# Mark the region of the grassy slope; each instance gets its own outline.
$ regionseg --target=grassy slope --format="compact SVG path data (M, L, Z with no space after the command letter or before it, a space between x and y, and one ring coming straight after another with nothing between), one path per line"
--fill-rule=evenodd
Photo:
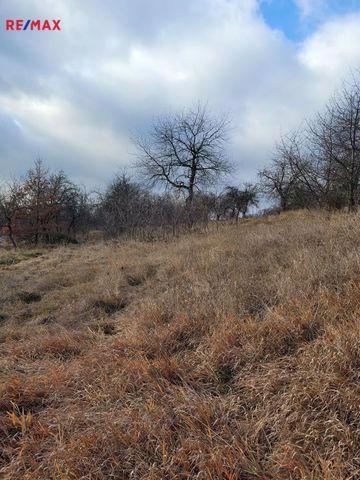
M193 234L169 243L100 244L38 251L0 254L0 477L7 479L244 479L323 479L346 480L360 478L360 398L359 379L360 357L360 249L360 220L359 216L307 214L300 213L247 221L236 226L224 225L205 234Z

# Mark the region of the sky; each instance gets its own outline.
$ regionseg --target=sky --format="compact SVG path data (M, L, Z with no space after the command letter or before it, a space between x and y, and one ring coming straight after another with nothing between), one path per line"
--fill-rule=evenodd
M131 138L145 134L156 116L181 111L202 101L214 115L227 114L232 119L228 155L235 168L228 182L233 183L256 179L256 172L269 162L274 143L280 135L300 125L303 120L319 110L344 78L360 65L360 0L0 0L0 178L7 179L24 173L38 157L52 169L64 169L74 181L87 186L96 186L108 181L117 172L126 170L131 173L136 153ZM5 31L5 20L14 18L35 19L61 19L62 31Z

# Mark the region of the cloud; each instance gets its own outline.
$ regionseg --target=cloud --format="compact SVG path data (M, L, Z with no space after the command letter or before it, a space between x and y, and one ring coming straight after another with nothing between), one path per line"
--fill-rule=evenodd
M353 14L331 20L322 25L313 35L304 42L301 54L301 59L305 66L310 69L315 73L339 78L352 68L356 68L360 66L360 32L359 27L360 17L360 13L353 13Z
M0 32L0 159L1 171L15 170L22 173L36 157L40 156L52 167L65 169L77 180L90 184L106 181L117 169L129 165L133 158L132 135L145 132L155 115L188 107L200 100L207 103L214 113L229 112L233 122L229 155L238 166L238 179L254 177L258 168L267 162L274 142L281 133L299 124L303 118L321 105L348 68L359 60L359 35L356 28L359 17L355 14L326 21L300 45L291 42L279 31L271 29L261 17L258 3L254 0L184 0L180 2L135 0L120 3L114 0L47 0L2 0L2 17L41 17L62 18L63 32Z
M301 18L303 19L307 19L324 11L328 3L328 0L295 0L295 2L300 12Z

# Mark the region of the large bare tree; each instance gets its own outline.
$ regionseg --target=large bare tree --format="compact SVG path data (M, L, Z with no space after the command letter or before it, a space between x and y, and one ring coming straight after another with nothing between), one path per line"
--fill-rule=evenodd
M226 117L216 118L211 116L203 106L199 105L195 108L178 114L164 116L159 118L153 123L148 136L136 139L136 144L138 152L138 166L146 180L152 185L161 184L168 188L176 189L185 193L187 206L192 206L195 193L205 186L213 183L218 180L221 175L230 171L230 166L225 154L229 122Z

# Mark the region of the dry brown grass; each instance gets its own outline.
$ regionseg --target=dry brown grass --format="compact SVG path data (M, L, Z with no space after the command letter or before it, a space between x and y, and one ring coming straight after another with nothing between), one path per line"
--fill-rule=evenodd
M210 229L207 233L190 235L165 243L103 243L46 250L0 254L0 478L37 480L110 479L340 480L360 479L360 248L360 218L356 215L325 215L300 212Z

